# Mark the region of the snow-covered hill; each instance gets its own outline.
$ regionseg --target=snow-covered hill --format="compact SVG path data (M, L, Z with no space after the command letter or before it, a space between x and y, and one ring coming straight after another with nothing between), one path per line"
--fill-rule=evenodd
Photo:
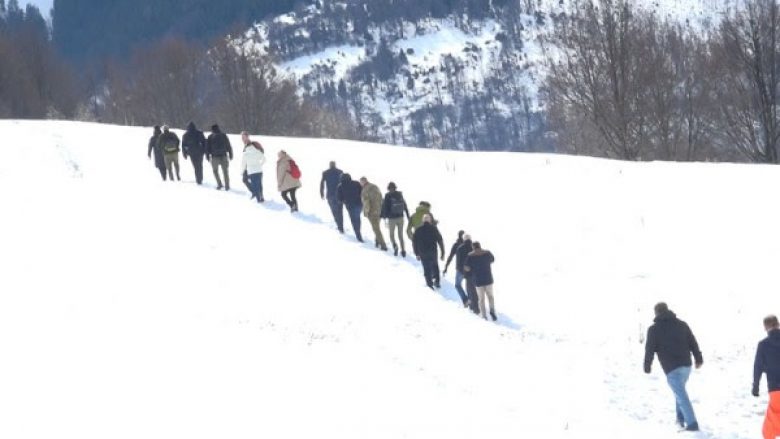
M640 164L561 156L419 150L330 140L260 138L271 157L284 147L304 170L299 214L290 215L274 191L273 166L266 168L266 205L253 204L242 188L229 193L215 191L209 173L205 187L195 186L189 162L184 162L183 183L162 182L145 153L150 130L78 123L1 121L7 159L0 162L2 292L0 296L0 438L245 438L270 437L419 438L532 437L555 438L676 438L672 398L657 363L651 377L641 373L642 339L656 301L665 300L694 328L704 352L705 366L694 374L689 386L705 438L742 439L758 437L766 398L749 397L753 348L762 335L761 317L778 309L776 266L780 256L780 239L774 231L779 211L766 190L780 183L775 166ZM355 176L365 175L381 187L394 180L410 202L429 200L449 243L464 228L494 252L498 324L483 321L460 308L450 281L440 293L425 289L417 262L392 257L337 233L318 191L319 173L331 159ZM240 180L234 163L232 179Z
M552 143L546 138L539 91L545 77L540 36L546 34L573 9L574 0L510 1L483 2L486 9L468 12L456 9L444 15L426 10L418 16L408 10L416 2L404 0L389 1L385 8L357 0L327 0L259 23L245 35L244 43L276 55L281 69L294 76L306 94L335 110L350 113L363 133L389 143L453 149L549 151ZM721 12L734 5L734 0L636 0L635 7L653 11L662 17L688 23L695 28L707 28L718 22Z

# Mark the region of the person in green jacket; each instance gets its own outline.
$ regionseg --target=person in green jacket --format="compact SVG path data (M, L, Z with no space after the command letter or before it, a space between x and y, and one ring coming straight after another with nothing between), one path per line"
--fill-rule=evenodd
M412 214L407 227L407 235L410 237L408 238L413 240L414 233L423 223L423 219L426 214L430 214L432 219L432 224L437 225L438 221L435 220L431 211L431 204L425 201L421 201L416 209L414 214Z

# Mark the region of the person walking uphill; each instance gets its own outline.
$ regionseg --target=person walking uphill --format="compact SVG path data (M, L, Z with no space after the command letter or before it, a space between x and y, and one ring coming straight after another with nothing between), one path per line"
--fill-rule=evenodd
M281 193L283 199L288 205L293 213L298 211L298 205L296 197L296 190L302 186L300 179L301 175L300 170L294 160L283 150L278 153L277 170L277 177L278 189Z
M155 166L160 173L163 181L166 181L167 175L163 153L159 143L159 139L162 133L160 126L154 126L153 136L150 139L148 143L148 156L151 160L153 153L154 157Z
M220 167L224 178L224 190L230 191L230 183L228 170L229 166L229 161L233 159L233 151L228 136L220 131L220 127L216 124L211 127L212 131L207 140L206 145L206 157L211 163L214 176L217 183L217 190L223 189L223 184L219 174Z
M362 188L358 182L353 181L350 174L344 173L341 177L341 181L337 190L337 196L339 201L344 204L349 215L354 232L356 237L359 242L363 242L361 231L361 221L360 217L362 209L362 201L361 196L362 192Z
M413 248L417 259L421 261L423 268L426 285L430 288L440 288L440 276L437 250L441 250L441 258L444 259L445 250L442 236L437 227L434 225L432 216L429 213L423 216L423 223L415 232L413 238Z
M463 296L462 292L463 288L462 284L465 279L466 284L465 293L468 299L466 305L476 314L480 314L479 300L476 287L473 281L474 279L472 273L465 271L465 264L466 260L473 250L474 250L470 234L464 233L463 238L463 242L458 248L456 252L455 262L456 266L456 287L459 291L459 295Z
M651 366L656 353L667 378L667 382L675 395L677 423L687 431L698 431L699 427L694 411L685 387L691 372L691 352L695 360L695 365L697 369L703 365L703 359L697 341L688 325L683 321L679 320L676 316L668 307L666 303L660 302L654 308L655 316L654 323L648 330L647 335L644 368L645 373L651 373Z
M250 197L260 203L264 202L262 183L263 167L266 161L262 145L258 142L251 140L247 132L242 132L241 135L244 146L241 169L242 174L246 175L249 182L248 186L252 196Z
M472 244L473 250L466 258L463 269L472 276L472 281L475 285L478 296L479 308L481 316L486 320L486 299L487 299L490 311L490 315L493 321L498 320L495 311L493 285L494 283L491 266L495 259L491 251L483 250L479 241Z
M194 123L190 122L187 127L186 131L182 137L182 142L183 156L185 160L190 159L193 166L197 185L202 184L203 178L203 159L206 152L206 139L203 133L197 129Z
M464 242L464 235L465 233L462 229L458 234L456 241L451 248L450 253L446 261L444 270L442 275L446 275L451 261L456 258L458 249L461 247ZM462 285L463 281L463 274L456 268L456 282L455 286L465 308L468 307L468 297Z
M416 209L414 214L409 218L409 224L407 228L407 233L410 239L412 239L415 232L423 223L423 219L426 214L431 215L433 225L437 225L438 222L435 220L431 212L431 204L425 201L421 201Z
M406 257L404 237L404 215L409 219L409 211L402 192L398 191L395 182L390 182L387 187L388 191L383 200L381 217L387 219L387 223L390 239L394 249L394 255L398 256L399 247L395 237L397 232L402 257Z
M382 234L380 223L382 210L383 199L380 189L374 184L369 182L366 177L361 177L360 182L362 187L361 198L364 216L368 219L372 227L375 237L375 247L379 248L383 251L387 251L386 243Z
M170 131L168 126L163 126L162 133L158 141L164 155L164 159L165 167L167 171L169 180L173 182L173 172L175 168L176 179L180 181L180 167L179 163L180 139L176 134Z
M769 396L769 401L762 430L764 439L775 439L780 436L780 323L775 315L770 315L764 319L763 324L768 336L758 344L754 365L754 377L752 391L753 396L759 397L759 387L762 375L766 373Z
M322 199L327 199L330 208L338 229L340 233L344 234L343 213L343 204L338 197L338 188L343 172L337 168L335 162L331 161L327 170L323 172L320 187L320 194Z

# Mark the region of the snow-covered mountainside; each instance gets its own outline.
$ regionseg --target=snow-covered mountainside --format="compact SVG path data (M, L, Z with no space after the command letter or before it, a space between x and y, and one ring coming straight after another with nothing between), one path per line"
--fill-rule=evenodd
M365 135L390 143L454 149L545 151L552 147L546 137L539 93L545 74L540 36L550 31L572 8L573 0L509 1L479 2L484 8L458 9L437 13L435 9L414 13L412 0L388 1L385 7L359 0L326 0L288 14L258 23L246 36L248 44L260 47L278 58L280 67L295 77L306 94L335 110L349 113ZM638 0L635 6L654 11L660 15L696 26L710 26L734 0Z
M342 141L259 137L270 157L285 148L304 171L299 214L290 215L276 192L273 160L265 167L266 205L256 205L242 188L235 161L231 168L235 191L216 191L209 171L203 188L195 185L190 162L183 162L182 182L162 182L145 152L151 130L79 123L0 121L9 160L0 161L0 195L3 199L0 314L0 438L287 438L310 437L377 438L681 438L674 425L674 402L657 362L651 376L642 374L643 335L652 318L652 304L663 299L693 327L704 353L705 367L694 372L689 387L704 432L694 437L721 439L758 438L766 399L749 396L753 354L764 314L780 310L776 275L780 238L772 232L780 211L762 189L780 184L775 166L631 163L562 156L420 150ZM482 321L459 306L449 274L440 293L426 289L418 262L392 257L335 230L326 203L318 197L319 173L332 159L355 177L364 175L383 188L394 180L411 204L428 199L449 245L459 229L465 229L494 253L498 323Z

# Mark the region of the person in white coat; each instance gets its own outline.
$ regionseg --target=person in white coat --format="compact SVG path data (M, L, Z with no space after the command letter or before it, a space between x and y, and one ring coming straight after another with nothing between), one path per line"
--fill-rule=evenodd
M243 174L248 181L247 185L251 193L253 199L260 203L264 202L262 182L263 171L263 167L266 161L263 147L259 142L251 140L248 133L244 130L241 134L244 145L243 155L241 168Z

